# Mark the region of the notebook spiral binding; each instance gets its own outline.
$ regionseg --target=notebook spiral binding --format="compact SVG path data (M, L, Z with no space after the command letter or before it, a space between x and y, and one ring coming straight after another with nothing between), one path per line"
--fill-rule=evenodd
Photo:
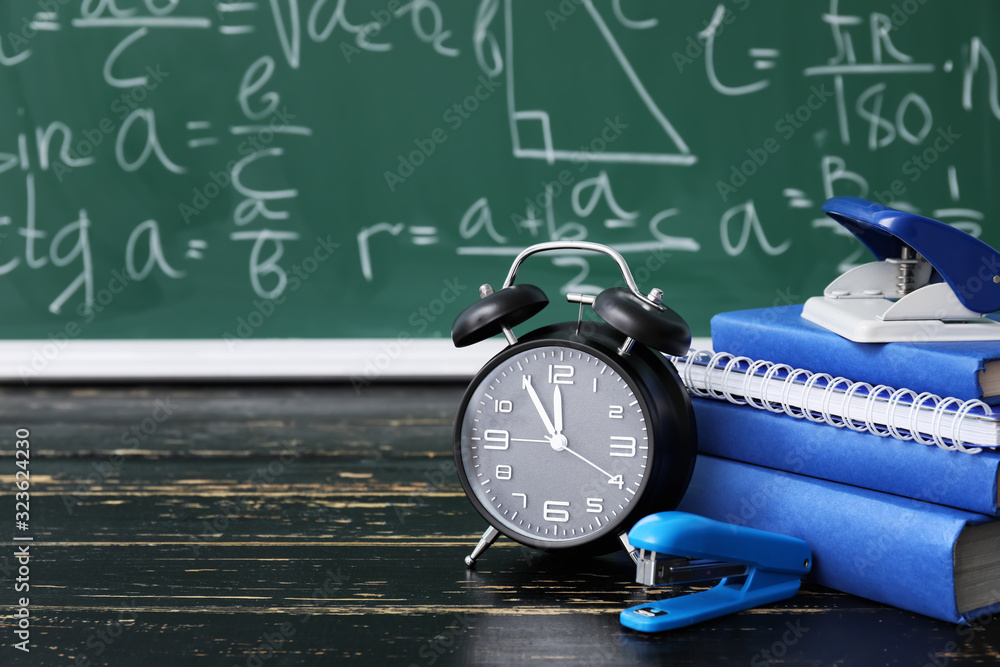
M981 452L979 447L965 447L961 435L963 423L973 410L981 410L983 415L992 416L992 409L982 401L975 399L964 401L951 397L944 398L929 392L918 393L906 388L896 389L885 384L874 385L763 360L756 360L724 352L692 351L685 357L666 356L677 368L688 391L695 396L725 400L738 405L744 405L836 427L868 432L877 436L909 440L950 450L973 454ZM817 411L794 405L790 400L790 391L797 386L801 387L803 398L818 386L822 392L821 410ZM857 398L864 401L865 420L857 421L835 412L834 407L846 414L844 407ZM721 376L706 372L703 384L693 380L693 371L699 367L709 370L722 368ZM767 400L768 390L775 383L781 389L780 401ZM930 432L922 433L918 425L919 416L930 417ZM875 419L874 407L884 401L887 411L884 419ZM751 381L759 378L761 383L755 392L751 388ZM950 416L950 429L945 429L942 420ZM737 383L729 381L735 372ZM950 431L948 439L942 434L944 430ZM833 404L835 397L839 397L839 404Z

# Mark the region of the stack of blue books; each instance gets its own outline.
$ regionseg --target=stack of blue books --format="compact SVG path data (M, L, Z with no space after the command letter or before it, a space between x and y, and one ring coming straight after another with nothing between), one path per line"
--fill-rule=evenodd
M674 359L694 398L700 453L692 482L679 509L727 522L794 536L808 542L815 556L811 577L821 585L951 622L968 622L1000 608L1000 426L1000 415L992 415L990 405L1000 404L1000 342L959 342L856 344L802 318L800 305L719 314L711 321L713 348L730 354Z

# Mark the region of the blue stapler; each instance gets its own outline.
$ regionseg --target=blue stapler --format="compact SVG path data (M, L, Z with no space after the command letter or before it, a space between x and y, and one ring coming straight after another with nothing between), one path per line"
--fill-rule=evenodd
M811 297L803 307L802 317L856 342L1000 340L1000 323L984 316L1000 309L1000 254L987 244L956 228L936 220L894 209L869 201L851 197L836 197L825 202L822 209L865 244L879 260L850 269L827 286L822 297Z
M682 512L661 512L641 519L628 534L629 543L638 551L636 583L652 586L720 579L718 585L706 591L641 604L622 611L619 619L626 627L645 632L657 632L686 626L727 614L788 598L798 591L801 577L810 570L812 557L810 549L804 541L787 536L729 524Z

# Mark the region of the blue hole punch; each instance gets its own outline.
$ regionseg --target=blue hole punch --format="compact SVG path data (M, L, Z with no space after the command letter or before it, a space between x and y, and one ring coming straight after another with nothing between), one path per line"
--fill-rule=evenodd
M961 341L1000 340L1000 323L985 316L1000 309L1000 252L961 230L936 220L890 208L877 203L851 197L836 197L825 202L822 209L868 247L878 260L852 268L830 283L821 297L809 298L803 308L802 317L854 342L879 343L898 341Z
M641 604L622 611L619 619L626 627L645 632L657 632L683 627L720 616L788 598L798 592L801 577L810 570L812 558L810 547L803 540L760 530L737 526L682 512L661 512L644 518L635 525L628 535L629 542L638 552L636 581L647 586L669 585L722 578L718 585L710 590Z

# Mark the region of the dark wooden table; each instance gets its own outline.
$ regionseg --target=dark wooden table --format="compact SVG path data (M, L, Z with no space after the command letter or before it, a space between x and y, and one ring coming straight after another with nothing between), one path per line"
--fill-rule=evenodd
M0 562L3 620L0 665L213 665L263 667L355 661L359 664L659 664L959 665L1000 663L1000 621L962 628L809 585L794 599L673 632L649 637L621 628L617 612L646 598L645 590L632 582L633 566L623 553L575 562L521 548L502 538L470 572L462 561L484 528L458 484L450 454L452 423L463 387L452 385L371 386L358 395L350 386L273 386L0 388L0 478L3 482L4 544ZM30 522L27 532L14 529L14 432L30 429ZM32 537L28 593L15 593L19 570L12 535ZM30 654L15 649L17 599L29 597Z

